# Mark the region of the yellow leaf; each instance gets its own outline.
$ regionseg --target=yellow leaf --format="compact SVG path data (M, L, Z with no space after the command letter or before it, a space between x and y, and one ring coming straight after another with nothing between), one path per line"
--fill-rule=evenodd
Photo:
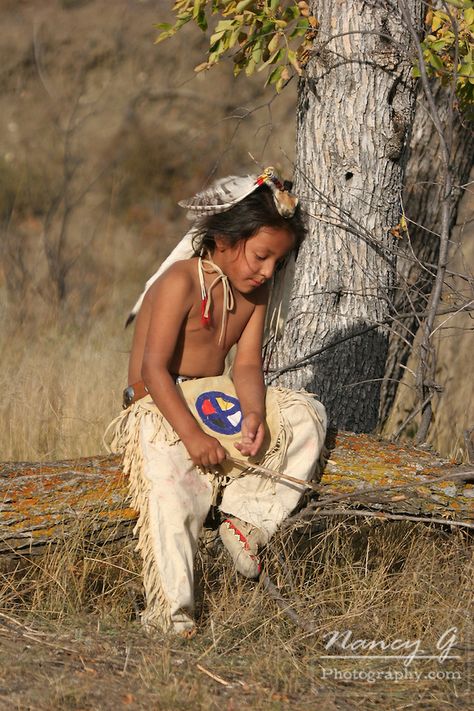
M442 18L437 14L435 16L434 14L431 24L431 29L434 33L435 32L440 28L443 22Z
M303 71L297 59L296 54L297 53L292 50L288 50L288 58L291 64L295 70L298 74L300 76L302 75Z
M276 50L280 41L281 37L280 33L275 33L272 38L268 44L268 50L270 54L273 54Z
M466 23L471 30L473 30L472 29L474 25L474 8L469 8L464 10L464 16Z
M298 2L298 7L300 11L300 14L304 17L308 17L310 14L310 9L307 3L303 0L299 1L301 2Z

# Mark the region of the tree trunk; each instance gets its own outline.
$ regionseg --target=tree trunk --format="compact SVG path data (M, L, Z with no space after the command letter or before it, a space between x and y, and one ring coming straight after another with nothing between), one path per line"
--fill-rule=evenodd
M314 54L300 83L297 114L297 143L296 188L309 215L309 235L299 254L285 340L277 350L272 366L279 368L318 349L328 349L308 363L284 374L283 383L291 387L304 388L317 393L327 408L331 421L339 427L356 431L371 431L377 424L380 384L384 374L388 337L387 328L373 326L388 317L394 274L394 238L390 231L399 221L401 192L404 174L406 138L414 117L415 86L411 76L411 64L405 50L409 43L407 30L389 2L372 3L350 0L325 0L312 5L321 26L314 47ZM411 0L409 4L414 17L421 19L421 0Z
M400 314L412 313L413 315L399 323L395 321L390 335L387 361L380 406L380 426L384 425L390 413L419 324L418 314L426 309L433 282L439 251L439 234L441 225L440 204L440 193L442 186L439 136L430 118L425 99L422 94L418 102L411 140L403 200L408 223L409 236L405 235L399 245L398 274L398 286L394 298L395 313ZM460 115L453 125L451 156L451 167L457 186L467 184L474 159L474 134L463 122ZM436 80L431 87L441 119L445 121L448 111L449 91ZM450 218L450 228L455 225L458 205L464 191L458 186L456 199L453 203Z

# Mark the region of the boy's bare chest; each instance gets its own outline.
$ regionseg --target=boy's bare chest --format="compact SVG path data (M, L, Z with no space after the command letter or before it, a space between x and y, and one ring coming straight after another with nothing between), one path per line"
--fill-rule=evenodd
M223 334L219 350L226 351L238 341L253 312L255 305L241 294L233 290L233 307L230 311L225 307L223 290L220 285L213 291L209 316L207 323L202 316L201 294L196 294L196 298L183 326L184 343L205 346L218 346L221 333Z

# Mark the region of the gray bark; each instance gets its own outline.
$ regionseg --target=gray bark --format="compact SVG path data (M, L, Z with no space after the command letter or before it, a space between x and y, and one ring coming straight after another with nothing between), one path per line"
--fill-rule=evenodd
M320 21L320 30L314 46L314 54L300 83L297 116L297 143L296 188L309 215L309 235L299 255L285 341L277 349L271 366L279 368L320 348L328 349L309 363L285 373L280 379L283 384L316 392L328 409L330 420L339 427L356 431L371 431L377 424L380 384L383 379L389 333L385 327L370 328L388 317L394 276L394 238L390 231L399 221L407 138L414 116L415 88L407 51L408 35L391 2L375 2L325 0L314 5L314 13ZM421 21L421 1L410 0L412 15ZM360 332L364 335L346 339Z
M434 278L434 267L437 263L439 254L439 234L441 230L441 212L442 166L440 158L440 141L429 114L426 102L422 94L419 99L412 134L403 198L405 211L408 221L409 235L405 235L398 245L399 250L397 286L394 298L395 314L413 313L410 317L394 323L389 342L389 348L380 406L380 426L386 422L393 404L403 372L403 366L407 363L420 320L419 314L426 309ZM468 182L470 172L474 159L474 135L470 127L465 125L461 116L456 116L453 125L451 152L451 169L455 184L455 189L451 205L450 230L455 224L459 202L463 192L460 186ZM433 82L432 90L441 121L447 121L449 93L439 82Z
M320 348L328 349L309 363L285 373L281 380L290 387L303 387L318 394L328 410L331 421L339 427L356 431L371 431L377 424L380 384L383 377L387 350L388 333L385 327L370 328L388 316L394 273L394 238L389 231L398 223L408 133L413 120L415 91L407 49L408 34L390 2L362 2L325 0L314 5L314 12L320 22L320 30L314 46L314 56L300 82L297 118L296 188L309 215L309 235L299 254L285 342L277 350L271 366L279 368ZM413 16L421 20L421 1L410 0ZM346 339L360 332L364 335Z

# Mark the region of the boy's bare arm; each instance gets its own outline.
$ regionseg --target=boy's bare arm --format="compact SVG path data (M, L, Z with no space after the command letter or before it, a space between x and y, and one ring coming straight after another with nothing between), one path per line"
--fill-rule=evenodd
M170 372L170 367L184 320L192 305L193 282L190 274L176 266L171 268L155 285L151 294L151 312L142 365L142 377L149 392L160 411L172 426L184 444L195 464L205 466L217 464L225 458L225 452L217 440L204 434L179 393Z
M265 409L265 387L262 366L262 342L266 303L266 293L262 302L257 304L252 315L239 340L237 351L233 367L233 379L237 394L240 401L243 416L242 431L242 441L238 449L244 454L252 456L256 454L263 441L264 435Z

